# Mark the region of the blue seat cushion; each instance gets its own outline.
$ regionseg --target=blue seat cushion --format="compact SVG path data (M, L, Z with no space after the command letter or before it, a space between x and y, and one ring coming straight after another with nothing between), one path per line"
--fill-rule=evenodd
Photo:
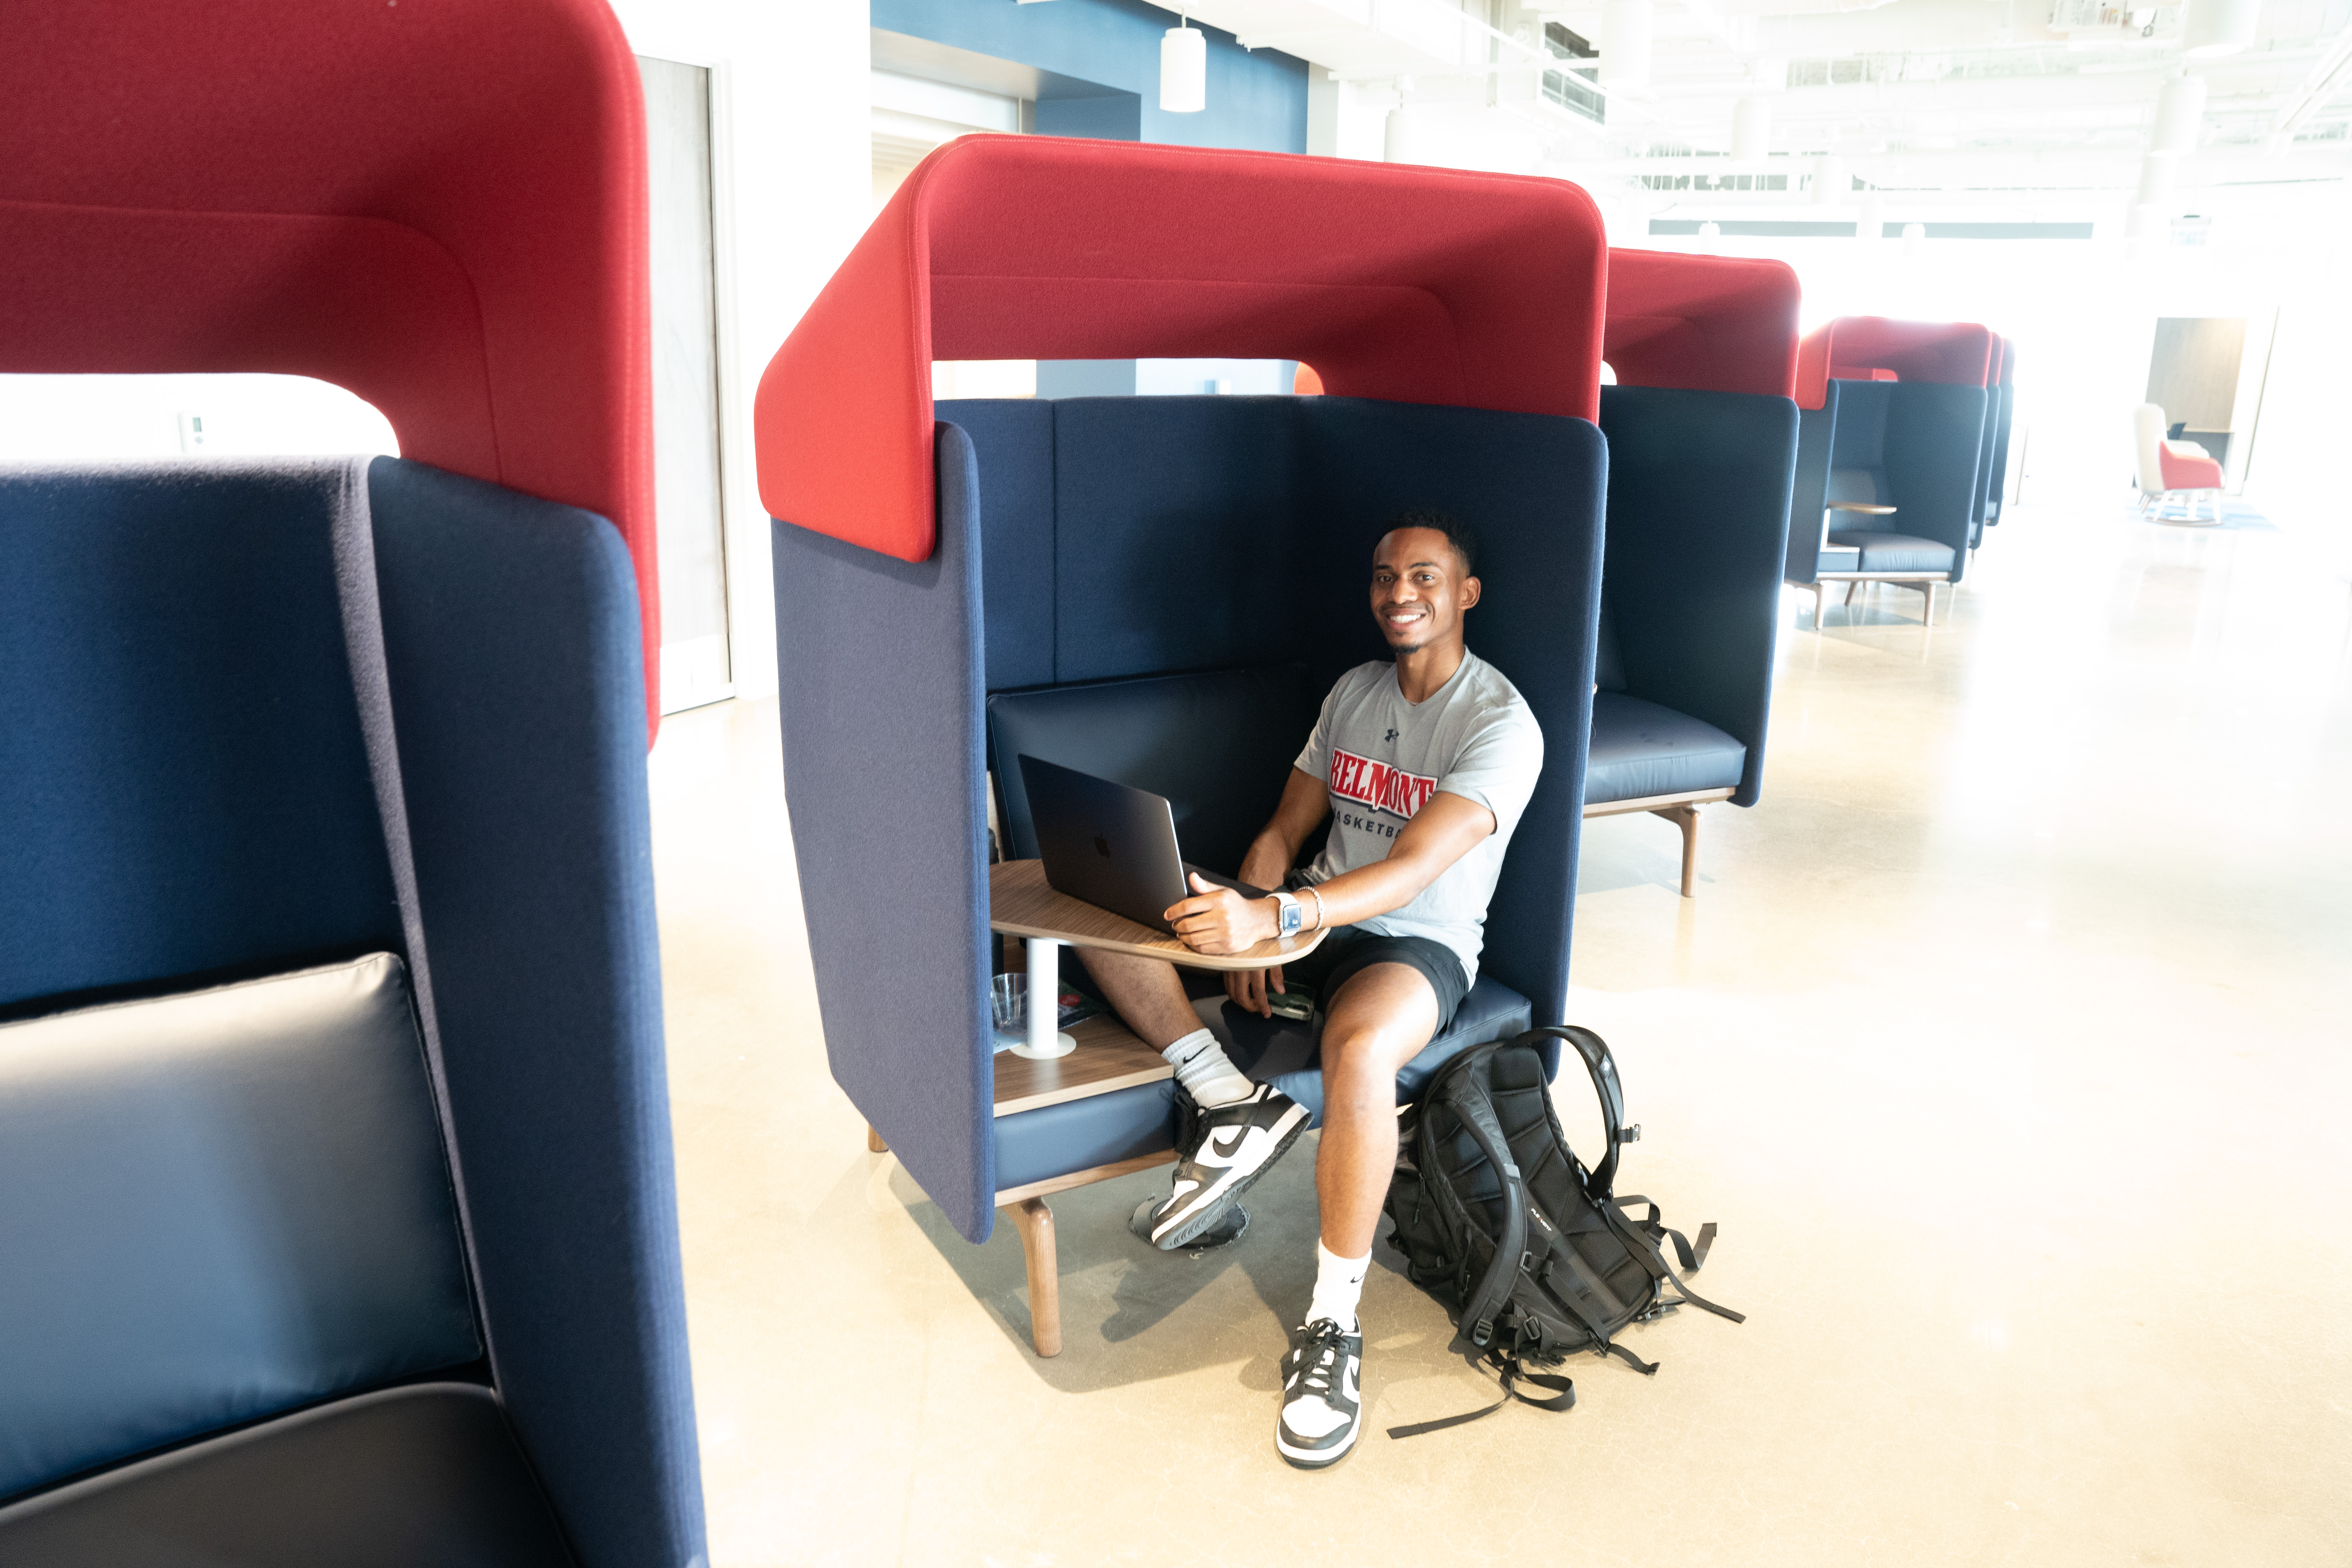
M1174 1148L1178 1126L1173 1081L1163 1081L995 1118L997 1179L1002 1191ZM1193 1002L1204 1024L1218 1034L1238 1066L1307 1106L1318 1125L1323 1106L1318 1050L1321 1014L1305 1021L1268 1019L1234 1008L1222 990ZM1531 1006L1525 997L1483 974L1465 996L1448 1029L1406 1064L1398 1076L1398 1104L1415 1096L1441 1063L1466 1047L1521 1032L1530 1026Z
M1196 863L1228 873L1237 869L1252 840L1274 815L1296 758L1310 734L1323 693L1310 687L1303 666L1133 679L1000 694L988 699L989 752L1009 857L1030 859L1039 853L1016 757L1024 753L1163 795L1171 802L1181 852Z
M434 1382L355 1396L207 1440L0 1507L0 1560L16 1568L192 1568L198 1563L255 1568L414 1568L422 1564L499 1564L502 1568L573 1568L561 1531L493 1394L478 1385Z
M1951 546L1908 535L1862 530L1832 530L1827 536L1827 543L1861 550L1859 565L1849 569L1863 572L1949 572L1955 556Z
M1603 691L1593 700L1585 800L1587 805L1738 786L1745 767L1746 746L1719 729L1664 706L1627 695Z
M97 1466L326 1398L475 1362L480 1353L441 1137L403 964L378 954L340 965L156 999L77 1009L0 1027L0 1498Z

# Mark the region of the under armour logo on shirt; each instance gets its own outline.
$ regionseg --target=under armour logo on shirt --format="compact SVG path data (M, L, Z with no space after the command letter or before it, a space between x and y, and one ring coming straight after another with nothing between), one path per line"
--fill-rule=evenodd
M1385 733L1383 739L1385 743L1392 743L1396 739L1399 732L1396 729L1391 728Z

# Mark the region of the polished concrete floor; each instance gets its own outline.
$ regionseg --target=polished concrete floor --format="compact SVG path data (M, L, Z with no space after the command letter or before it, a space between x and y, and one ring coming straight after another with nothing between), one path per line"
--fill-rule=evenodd
M1197 1262L1145 1250L1121 1222L1163 1171L1057 1197L1067 1349L1052 1362L1030 1353L1021 1249L1009 1224L980 1247L958 1238L892 1158L865 1152L861 1119L826 1076L782 812L773 704L730 704L671 718L655 754L656 823L688 1288L714 1568L779 1564L2341 1564L2352 1561L2352 1162L2343 1127L2352 1074L2352 584L2284 531L2164 529L2097 506L2013 514L1932 631L1900 589L1812 627L1790 600L1762 804L1707 810L1697 898L1677 898L1675 829L1648 816L1587 827L1572 1015L1610 1038L1643 1139L1628 1150L1623 1186L1658 1198L1671 1221L1722 1225L1698 1288L1749 1314L1743 1327L1687 1311L1633 1333L1657 1376L1579 1359L1572 1413L1509 1409L1465 1428L1396 1442L1383 1429L1485 1405L1492 1388L1448 1353L1445 1319L1378 1254L1365 1301L1367 1436L1335 1471L1293 1472L1272 1451L1276 1363L1312 1277L1312 1147L1303 1144L1255 1191L1245 1243ZM1590 1139L1589 1090L1562 1079L1570 1140Z

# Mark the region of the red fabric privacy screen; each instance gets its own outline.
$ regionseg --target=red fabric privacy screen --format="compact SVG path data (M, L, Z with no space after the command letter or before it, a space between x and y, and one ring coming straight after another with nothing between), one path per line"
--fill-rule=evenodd
M152 0L46 0L9 7L0 84L0 371L29 373L268 372L312 376L348 387L387 416L407 458L607 516L633 553L643 606L649 723L657 710L658 623L653 506L645 157L640 80L627 42L602 0L216 0L194 7Z
M1800 289L1794 271L1781 262L1626 249L1610 250L1603 354L1620 384L1793 396Z
M1799 344L1796 399L1801 408L1823 407L1829 379L1885 379L1981 387L1992 384L1998 363L1993 332L1979 324L1914 322L1877 317L1842 317L1805 335ZM1884 376L1873 375L1874 370L1893 373Z
M1293 358L1311 363L1330 395L1596 418L1605 246L1599 215L1584 191L1565 182L1256 153L1053 138L968 136L934 152L904 183L766 369L754 414L761 495L771 516L913 562L929 557L935 539L929 363L935 359L1196 357Z

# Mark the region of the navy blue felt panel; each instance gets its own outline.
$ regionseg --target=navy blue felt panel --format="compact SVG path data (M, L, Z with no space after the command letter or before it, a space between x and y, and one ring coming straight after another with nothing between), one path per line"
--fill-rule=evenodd
M1601 692L1594 700L1585 803L1594 805L1738 786L1752 753L1738 739L1721 730L1675 710L1622 693Z
M2010 445L2015 402L2014 384L2005 384L1993 389L1991 420L1996 427L1990 480L1990 504L1987 520L1988 523L1998 523L2005 503L2006 476L2009 465Z
M1890 530L1951 547L1954 552L1952 581L1960 581L1966 570L1986 404L1983 388L1900 382L1877 388L1887 395L1883 467L1898 512L1883 521ZM1843 449L1843 415L1839 442Z
M1297 757L1311 733L1324 691L1309 683L1301 666L1291 665L1265 670L1214 672L1091 684L994 696L989 701L991 756L1002 805L1000 822L1010 858L1034 858L1037 843L1017 758L1025 753L1163 795L1170 800L1182 856L1195 863L1229 875L1236 873L1250 844L1273 816Z
M1609 443L1609 501L1605 585L1624 676L1622 694L1674 710L1728 735L1746 751L1734 804L1753 805L1760 793L1799 432L1798 409L1788 398L1746 394L1615 386L1602 388L1601 427Z
M786 793L830 1065L834 1077L952 1225L970 1240L985 1240L993 1221L992 1030L987 1025L988 952L981 636L982 606L975 499L980 482L972 443L957 426L938 426L939 544L929 560L910 564L780 521L773 525L776 582L797 608L777 621L783 683L781 710Z
M1975 500L1975 516L1979 524L1991 514L1991 488L1995 449L1999 439L1998 415L2000 394L1998 388L1987 390L1987 416L1980 429ZM1972 545L1975 541L1972 530Z
M1832 468L1883 469L1884 466L1890 408L1897 395L1896 388L1924 384L1847 381L1838 384L1835 428L1831 464Z
M1823 408L1800 410L1797 454L1793 468L1783 578L1790 584L1810 584L1817 581L1819 551L1825 534L1825 516L1834 427L1842 382L1830 381Z
M629 559L617 531L601 518L411 463L379 458L368 469L387 666L428 957L495 1369L514 1426L584 1563L683 1568L705 1551L677 1226L647 806L638 605Z
M1613 623L1608 609L1605 594L1599 623L1596 649L1596 687L1601 691L1623 691L1626 680Z
M0 1004L210 972L291 968L308 958L401 949L400 928L351 689L324 518L338 464L281 464L266 468L143 463L84 469L16 468L0 474Z
M1055 402L1050 399L947 400L935 405L938 417L962 427L977 456L982 595L986 628L984 684L991 691L1054 682Z
M1298 511L1324 542L1313 554L1318 572L1297 584L1293 612L1324 666L1322 679L1385 651L1370 616L1370 555L1383 521L1408 506L1436 506L1472 522L1480 534L1483 601L1466 618L1468 646L1508 678L1529 703L1546 739L1545 768L1511 844L1487 918L1481 971L1529 999L1537 1023L1564 1022L1601 570L1602 511L1609 458L1600 430L1578 419L1328 397L1296 400L1303 431Z
M0 1560L16 1568L421 1568L425 1565L570 1568L574 1561L492 1394L476 1385L437 1382L347 1398L159 1456L0 1509Z
M402 961L382 953L326 968L167 997L66 1011L0 1027L0 1498L148 1450L331 1396L476 1361L481 1353L430 1083Z
M1272 665L1297 658L1295 594L1305 581L1321 582L1334 563L1330 540L1300 530L1294 511L1297 398L1206 397L1067 398L1055 403L1057 552L1056 681L1065 683L1170 671Z

